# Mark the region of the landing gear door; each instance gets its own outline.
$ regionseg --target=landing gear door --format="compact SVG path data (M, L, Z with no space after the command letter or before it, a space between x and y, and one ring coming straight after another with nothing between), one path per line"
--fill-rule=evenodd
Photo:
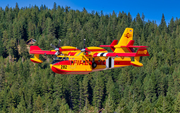
M109 56L106 60L106 68L113 68L114 66L114 59L110 57Z

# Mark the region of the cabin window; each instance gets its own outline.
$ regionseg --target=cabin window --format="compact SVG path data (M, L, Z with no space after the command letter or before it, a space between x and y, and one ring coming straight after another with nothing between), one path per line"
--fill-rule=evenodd
M55 57L57 58L53 61L52 61L51 65L52 64L62 61L69 60L69 58L67 57Z
M62 60L65 61L66 59L66 57L63 57Z
M69 58L67 57L56 57L56 60L65 61L65 60L69 60Z

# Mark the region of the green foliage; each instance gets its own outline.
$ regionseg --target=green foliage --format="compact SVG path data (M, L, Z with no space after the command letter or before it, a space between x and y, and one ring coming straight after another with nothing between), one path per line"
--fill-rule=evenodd
M175 113L176 112L180 112L180 93L178 93L178 94L175 101L174 108Z
M161 112L165 113L172 112L180 112L180 93L179 83L180 85L180 43L180 20L177 18L172 18L168 26L166 23L164 13L162 16L161 22L159 26L153 21L144 22L145 14L139 14L133 19L130 13L127 14L122 11L117 14L114 12L108 15L96 12L88 13L85 8L81 11L77 10L73 10L68 7L63 8L54 3L53 9L48 9L45 5L40 7L34 6L30 8L19 8L17 3L14 9L7 6L5 9L0 8L0 92L0 112L26 112L30 113L35 112L54 112L75 113L79 112L83 113L88 112L92 112L96 113L100 110L103 112L109 112L126 113L131 112L136 113L147 112ZM98 72L94 72L88 75L63 75L55 74L47 66L48 62L45 61L43 64L34 64L29 60L30 56L28 52L28 46L25 44L28 39L32 38L36 40L35 44L44 49L51 49L50 42L57 46L58 38L62 40L61 46L66 45L76 46L77 47L82 48L84 37L86 40L86 46L98 46L101 44L109 44L115 39L119 40L123 32L126 27L130 27L134 29L134 35L135 45L142 45L149 46L148 51L151 56L141 58L141 62L145 65L140 68L131 66ZM109 47L107 51L111 51Z

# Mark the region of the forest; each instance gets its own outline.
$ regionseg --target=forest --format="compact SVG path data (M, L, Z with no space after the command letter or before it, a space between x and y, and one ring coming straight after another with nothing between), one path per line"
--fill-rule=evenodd
M130 13L126 13L121 10L118 14L114 12L108 15L103 14L103 11L99 12L92 11L90 14L85 8L82 11L74 10L69 7L62 7L55 3L52 9L47 8L45 5L19 8L17 3L14 8L8 6L4 9L0 6L0 113L86 113L96 113L100 110L104 113L176 113L180 112L180 41L180 19L176 18L172 18L170 22L167 24L163 13L160 25L157 25L156 21L144 21L146 15L138 13L134 19ZM132 66L96 72L91 73L87 75L63 75L52 72L49 65L53 61L53 56L41 56L44 62L41 64L34 64L29 60L34 56L29 54L28 46L26 44L27 40L32 38L36 40L36 44L42 49L47 50L53 49L50 45L52 42L56 46L60 38L62 40L61 45L73 46L81 48L83 47L83 39L86 39L86 47L91 46L108 45L115 39L119 40L126 27L134 28L134 35L135 45L140 45L149 46L148 51L150 56L141 58L140 62L144 63L144 67L134 67ZM109 47L107 50L111 51Z

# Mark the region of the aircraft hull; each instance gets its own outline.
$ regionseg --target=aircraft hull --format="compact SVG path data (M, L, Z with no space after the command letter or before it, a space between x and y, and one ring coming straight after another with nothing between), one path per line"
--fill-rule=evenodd
M53 66L51 66L52 71L59 74L88 74L92 71L68 71L57 68Z

